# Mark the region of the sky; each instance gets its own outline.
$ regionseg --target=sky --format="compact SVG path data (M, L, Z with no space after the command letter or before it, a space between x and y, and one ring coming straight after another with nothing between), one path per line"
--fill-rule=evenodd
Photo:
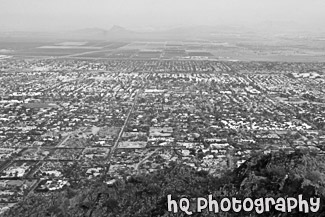
M309 28L315 30L325 27L324 23L325 17L325 0L0 0L0 30L29 31L44 31L73 30L85 28L101 28L108 29L115 25L135 30L146 30L181 26L204 25L214 26L221 25L238 25L243 26L266 25L270 23L274 23L285 26L292 24Z

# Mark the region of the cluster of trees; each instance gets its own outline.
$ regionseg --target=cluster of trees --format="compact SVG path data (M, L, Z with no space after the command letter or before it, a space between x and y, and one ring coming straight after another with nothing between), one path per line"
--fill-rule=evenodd
M68 187L61 191L44 195L32 194L27 197L16 206L4 214L5 217L31 216L58 216L66 217L73 216L91 216L95 217L106 216L130 216L134 217L157 216L188 216L182 212L175 214L168 212L167 203L167 195L171 194L174 201L183 197L190 198L205 197L212 194L217 201L225 197L235 197L239 199L249 197L253 199L269 197L297 197L301 194L306 198L317 197L321 198L320 210L316 213L309 213L308 216L325 216L325 193L325 160L320 156L305 154L296 152L292 154L279 153L261 156L255 156L233 171L228 171L221 177L210 176L206 171L197 171L190 167L179 163L171 162L168 167L151 174L140 174L117 182L111 187L100 180L96 180L73 189ZM263 213L263 216L307 216L295 209L290 214L277 211L273 207L269 212ZM255 211L248 213L243 211L238 213L232 212L227 213L221 212L217 216L259 216ZM201 213L193 213L193 216L215 216L217 215L206 210Z

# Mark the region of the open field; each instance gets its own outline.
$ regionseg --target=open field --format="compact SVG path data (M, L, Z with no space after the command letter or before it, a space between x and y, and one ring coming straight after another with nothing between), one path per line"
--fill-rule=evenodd
M53 41L32 41L0 38L0 54L23 58L31 57L36 58L69 58L71 57L76 58L131 59L162 59L166 60L171 59L209 59L227 61L270 61L293 62L321 62L325 61L325 41L320 41L310 40L279 38L251 38L247 36L237 36L217 35L214 40L172 41L139 41L129 42L107 41L61 41L57 40Z

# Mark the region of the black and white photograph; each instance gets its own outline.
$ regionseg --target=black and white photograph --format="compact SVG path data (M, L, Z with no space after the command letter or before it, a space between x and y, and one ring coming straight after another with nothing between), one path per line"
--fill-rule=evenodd
M325 0L0 0L0 217L223 217L325 217Z

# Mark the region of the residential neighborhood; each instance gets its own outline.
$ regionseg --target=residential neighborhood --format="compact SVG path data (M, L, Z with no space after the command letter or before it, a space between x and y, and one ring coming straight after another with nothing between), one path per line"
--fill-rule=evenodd
M321 154L325 154L325 65L321 63L275 63L253 62L220 62L212 60L84 60L64 59L25 60L12 59L0 62L0 207L10 207L32 192L42 194L59 190L83 180L88 180L105 176L105 182L112 184L116 180L140 173L150 173L167 166L172 162L181 162L198 170L202 170L217 176L225 170L238 167L253 155L260 153L272 153L282 151L290 153L296 150Z

